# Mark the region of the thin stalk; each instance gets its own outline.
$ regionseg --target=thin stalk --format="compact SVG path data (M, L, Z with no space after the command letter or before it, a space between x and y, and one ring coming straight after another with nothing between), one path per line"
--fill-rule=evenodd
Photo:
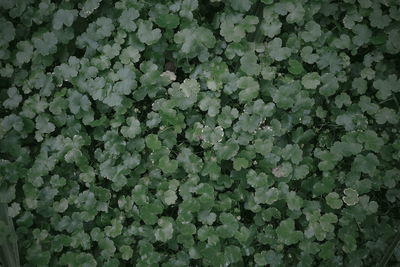
M393 92L393 98L395 102L398 109L400 109L399 101L398 100L395 94Z
M19 259L19 255L16 237L16 234L14 228L13 223L10 217L8 216L7 212L8 208L6 203L0 203L0 220L7 226L10 231L10 236L13 238L7 238L6 240L2 240L0 246L0 261L3 266L12 267L20 267Z
M386 252L377 266L382 267L388 266L387 265L388 263L397 246L399 245L400 241L400 230L395 236L394 240L393 241L390 245L386 250Z

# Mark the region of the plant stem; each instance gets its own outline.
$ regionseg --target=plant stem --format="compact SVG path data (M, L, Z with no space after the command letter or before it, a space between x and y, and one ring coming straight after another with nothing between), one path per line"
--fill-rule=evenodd
M388 266L387 265L388 263L397 246L399 245L400 241L400 230L395 236L394 240L393 241L390 245L386 250L386 252L377 266L382 267Z

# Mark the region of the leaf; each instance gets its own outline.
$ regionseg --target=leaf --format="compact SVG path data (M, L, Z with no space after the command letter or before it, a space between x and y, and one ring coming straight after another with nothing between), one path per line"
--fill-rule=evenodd
M122 126L121 128L121 132L123 136L129 138L133 138L137 135L141 133L141 126L140 122L137 118L133 117L129 117L127 120L127 125L129 126Z
M178 167L178 162L175 160L171 160L168 156L164 156L160 158L158 166L163 172L167 174L171 174L175 172L177 172L176 171Z
M339 194L335 193L337 192L332 192L327 195L326 195L325 199L328 205L333 209L340 209L342 207L343 203L341 199L339 199Z
M2 17L0 20L0 25L2 25L2 27L0 29L0 35L4 37L0 39L0 46L3 46L14 40L16 34L16 30L13 24L9 21Z
M249 0L229 0L229 2L232 8L237 11L241 12L245 12L249 11L252 5L252 2Z
M238 157L240 158L235 158L233 162L233 168L238 171L242 169L245 169L249 167L249 162L244 158L242 158Z
M358 203L359 200L357 191L351 188L347 188L343 191L345 195L342 199L348 206L352 206Z
M268 250L267 252L263 251L261 253L257 253L254 255L254 259L257 265L262 266L267 266L265 265L276 267L276 266L280 266L282 262L283 255L277 253L273 250Z
M258 59L256 55L252 52L247 52L249 53L244 54L244 56L240 58L241 70L244 72L248 75L251 76L255 75L255 76L259 74L261 69L259 64L257 64Z
M174 35L174 39L175 43L179 45L181 50L180 51L185 54L191 58L198 56L200 51L204 51L205 54L208 48L212 48L215 46L216 40L213 34L209 29L202 27L197 27L195 28L186 28L178 32Z
M368 174L372 177L373 176L377 166L379 165L379 161L377 157L373 153L369 153L365 156L360 154L356 156L353 163L352 168L356 171Z
M139 16L139 11L134 8L128 8L130 9L123 10L119 18L118 19L119 25L120 23L121 28L128 32L134 32L137 28L135 21Z
M57 36L52 32L45 32L39 37L35 37L31 40L33 40L33 45L41 55L46 56L54 53L57 51L57 47L58 41Z
M301 78L301 84L307 89L317 89L318 85L321 83L319 74L316 72L310 72L312 73L308 73Z
M179 16L178 16L174 14L166 13L168 14L162 14L157 17L155 21L155 23L159 26L163 28L169 29L173 29L177 27L179 25L180 21Z
M295 75L299 75L303 73L305 71L302 64L298 61L297 60L289 59L288 64L289 62L289 66L288 71L293 74Z
M246 176L247 182L250 185L254 188L268 187L272 186L274 182L273 179L264 173L261 173L263 172L257 174L254 170L249 170Z
M157 241L166 242L173 237L173 232L174 232L171 218L165 217L163 217L158 220L158 222L159 228L157 229L156 230L154 234Z
M304 30L301 34L301 38L306 42L313 42L317 40L322 34L321 28L319 24L314 21L310 21L305 24L305 32Z
M281 242L287 245L290 245L298 243L299 241L303 239L303 233L299 231L296 231L295 228L294 220L290 218L287 219L282 221L281 221L279 225L276 230L279 242Z
M252 100L258 96L259 90L259 84L251 77L241 77L237 82L237 84L238 88L243 89L239 94L239 101L242 102L248 102Z
M157 28L153 29L153 24L149 21L141 21L143 20L139 21L137 35L140 41L145 44L150 45L155 44L161 37L161 30Z
M131 247L126 245L124 245L120 247L119 250L121 254L122 259L127 260L131 259L133 254L133 251Z
M375 115L376 122L379 124L383 124L388 123L393 124L397 124L399 120L399 117L395 110L385 107L381 108L383 109L378 110L376 114Z
M199 102L199 106L200 110L205 111L207 111L207 113L210 117L214 117L217 115L218 115L220 107L220 100L216 98L214 98L210 95L204 95L204 96Z
M53 132L55 130L55 126L54 124L50 122L48 117L43 115L40 115L36 117L36 128L39 132L44 134Z
M278 38L275 38L267 44L267 48L269 52L270 57L275 60L278 61L282 61L286 59L291 55L292 51L291 49L286 47L282 47L282 39L277 37Z
M83 5L82 4L81 10L79 14L80 16L85 18L87 17L95 11L99 6L102 0L86 0Z
M161 143L158 139L157 135L153 134L150 134L146 136L145 140L147 147L154 151L155 151L161 148Z
M286 196L287 203L289 210L295 211L299 211L302 208L303 204L303 199L297 195L294 191L290 191Z
M270 188L269 189L264 187L265 188L257 188L255 194L254 199L257 204L266 204L270 205L277 201L278 201L280 193L278 189L274 187Z
M228 160L234 157L237 153L239 149L239 145L236 143L230 140L224 143L219 143L215 145L215 150L217 157L224 160Z
M60 9L54 14L53 19L53 29L58 30L62 29L63 26L70 27L73 23L75 19L76 19L78 15L78 11L74 9Z
M84 111L89 111L91 103L89 99L86 95L83 95L76 91L73 91L70 96L68 100L69 100L69 108L72 113L75 114L79 113L81 110Z
M16 61L18 65L22 65L22 64L30 62L33 55L33 45L28 41L21 41L17 43L18 52L16 54Z
M333 95L334 95L339 88L339 84L337 78L331 73L327 73L323 75L322 74L321 79L322 85L319 90L320 94L326 97Z

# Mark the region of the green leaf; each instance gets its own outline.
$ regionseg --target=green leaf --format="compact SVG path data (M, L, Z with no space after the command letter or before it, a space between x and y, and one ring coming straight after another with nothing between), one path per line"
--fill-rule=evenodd
M276 267L281 265L282 263L283 255L277 253L273 250L268 250L267 252L265 251L260 252L262 253L257 253L254 255L254 259L257 265L262 266L269 266Z
M121 128L121 132L124 137L129 138L133 138L139 134L141 133L141 129L139 120L137 118L133 117L129 117L127 120L127 125L129 126L122 126Z
M78 12L77 10L73 9L60 9L54 14L53 21L53 29L58 30L62 29L62 28L64 25L68 27L70 27L73 23L76 18L77 18Z
M2 17L0 20L0 25L2 25L2 26L0 30L0 35L4 37L0 39L0 46L2 46L6 45L13 40L14 40L16 34L16 30L13 24L9 21Z
M173 227L172 223L172 219L168 217L162 217L158 220L158 224L159 228L155 230L155 232L154 234L157 241L166 242L172 238L174 230Z
M320 84L320 77L318 73L316 72L310 72L312 73L308 73L303 76L301 82L304 87L304 88L309 89L316 89Z
M254 52L247 52L241 57L240 61L241 67L240 69L248 75L251 76L257 76L260 72L261 68L259 64L257 63L258 59Z
M217 157L223 160L228 160L234 157L237 153L239 149L239 145L236 143L230 140L226 141L228 142L223 143L219 143L215 145L215 149Z
M139 20L137 35L140 41L145 44L150 45L155 44L161 37L161 30L157 28L153 30L153 23L149 21L145 21L141 20L140 22Z
M322 75L321 78L322 85L319 90L320 94L326 97L328 97L335 94L336 92L339 88L339 84L337 79L334 74L330 73L325 73L327 74Z
M81 111L89 111L91 103L89 99L86 95L83 95L76 91L73 91L70 96L68 100L69 100L69 108L72 113L75 114L79 113Z
M343 203L341 199L339 198L339 194L335 193L337 192L332 192L327 195L326 195L325 199L327 204L333 209L340 209L342 207Z
M315 42L322 34L321 28L319 24L314 21L310 21L305 24L305 32L304 30L301 34L301 38L306 42Z
M253 188L268 187L272 186L274 182L274 180L270 177L264 173L261 173L263 172L257 174L254 170L250 170L247 174L246 176L247 180L247 183L253 187Z
M379 165L379 161L377 157L373 153L369 153L365 156L360 154L356 156L353 163L352 168L355 171L367 174L373 177L375 171L377 166Z
M154 151L155 151L161 148L161 143L158 139L157 135L151 134L150 134L146 136L145 140L147 147Z
M204 53L204 57L208 57L207 50L208 52L208 48L212 48L215 46L216 40L213 34L209 29L202 27L198 27L194 28L186 28L182 30L177 32L174 37L175 43L179 45L181 52L191 58L198 56L200 56L200 53ZM203 57L200 58L203 59Z
M395 110L385 107L381 108L383 109L378 110L376 114L375 115L376 122L379 124L386 124L384 123L397 124L399 121L399 117Z
M265 187L260 187L262 188L257 188L255 194L254 199L257 204L266 204L270 205L279 200L280 192L277 188L274 187L270 188L269 189Z
M252 2L249 0L230 0L228 1L233 9L240 12L245 12L249 11L252 5Z
M282 47L282 39L277 37L278 38L275 38L267 44L267 48L269 52L270 57L275 60L278 61L282 61L286 59L291 55L292 51L290 48L286 47Z
M289 218L288 219L281 221L279 225L276 230L277 235L278 237L278 241L283 243L286 245L290 245L295 244L302 240L303 238L303 233L295 230L295 224L293 219Z
M33 45L28 41L21 41L17 43L16 48L17 46L18 51L16 54L16 61L18 65L22 65L22 64L30 62L33 54Z
M167 156L162 156L159 161L158 166L163 172L167 174L171 174L175 172L177 172L176 171L178 167L178 163L176 160L172 160Z
M302 64L298 61L297 60L289 59L288 63L289 63L288 71L291 73L295 75L299 75L303 73L305 71Z
M205 111L207 111L207 113L210 117L214 117L217 115L218 115L220 107L220 100L216 98L213 98L209 95L205 95L199 102L199 106L200 110Z
M177 27L179 25L180 21L179 16L172 14L166 13L168 14L162 14L156 17L155 23L159 26L163 28L169 29L173 29Z
M249 162L244 158L238 157L240 158L235 158L233 162L233 168L238 171L242 169L245 169L249 167Z
M120 247L119 250L121 254L122 259L127 260L131 259L133 255L133 251L131 247L126 245L124 245Z
M357 191L351 188L347 188L343 191L345 195L344 197L343 195L343 202L347 204L348 206L352 206L358 203L359 199Z
M43 115L40 115L36 117L36 128L40 133L44 134L53 132L55 130L55 126L54 124L50 122L48 117Z
M240 93L239 94L239 101L243 103L244 102L248 102L252 100L258 96L259 92L259 85L257 81L256 81L251 77L241 77L237 82L237 84L238 88L242 89Z
M299 211L302 208L303 204L303 199L297 195L294 191L290 191L286 196L287 203L289 210L295 211Z
M113 241L112 240L108 238L103 238L105 239L101 239L98 243L99 247L101 250L101 255L106 258L114 257L113 256L116 250L116 248Z
M121 28L128 32L134 32L137 28L135 21L139 16L139 12L134 8L130 8L123 10L119 18L118 19L119 25L120 23Z
M55 53L57 50L57 46L58 40L56 35L52 32L45 32L39 37L35 37L31 40L33 40L33 45L35 48L41 55L46 56Z

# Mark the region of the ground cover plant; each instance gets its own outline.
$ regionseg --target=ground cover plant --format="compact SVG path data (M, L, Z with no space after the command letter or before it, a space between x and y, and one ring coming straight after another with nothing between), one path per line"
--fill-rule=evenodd
M94 0L0 0L0 7L0 216L1 261L3 266L89 266L374 266L399 266L400 176L399 100L400 96L400 2L396 0L201 0L122 0L118 1Z

